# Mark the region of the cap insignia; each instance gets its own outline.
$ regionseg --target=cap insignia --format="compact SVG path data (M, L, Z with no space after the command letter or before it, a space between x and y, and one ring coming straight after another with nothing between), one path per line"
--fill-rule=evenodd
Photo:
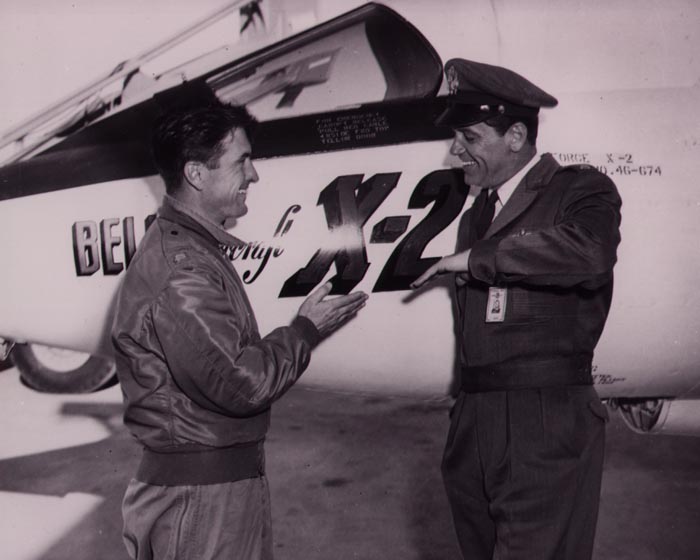
M446 77L447 79L449 94L456 94L459 88L459 79L456 71L454 67L450 67L447 71Z

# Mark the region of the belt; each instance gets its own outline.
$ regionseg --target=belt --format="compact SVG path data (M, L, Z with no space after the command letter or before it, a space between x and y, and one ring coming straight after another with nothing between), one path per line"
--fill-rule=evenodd
M259 441L222 448L215 448L182 452L160 452L144 447L142 458L135 478L141 482L154 485L165 486L198 485L217 484L264 476L264 452L263 441Z
M467 393L549 387L583 385L593 385L591 359L588 355L573 357L534 361L497 364L485 366L467 366L462 368L461 375L461 390Z

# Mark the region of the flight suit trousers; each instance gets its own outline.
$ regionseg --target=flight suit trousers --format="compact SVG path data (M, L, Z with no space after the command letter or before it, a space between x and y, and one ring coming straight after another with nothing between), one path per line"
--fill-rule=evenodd
M272 560L273 556L269 491L266 478L263 476L226 483L190 486L159 486L144 483L134 479L130 482L123 500L122 510L124 522L124 541L131 559L140 560Z
M454 407L442 465L443 477L462 554L466 560L591 560L601 487L607 412L592 386L569 386L473 393L460 393Z

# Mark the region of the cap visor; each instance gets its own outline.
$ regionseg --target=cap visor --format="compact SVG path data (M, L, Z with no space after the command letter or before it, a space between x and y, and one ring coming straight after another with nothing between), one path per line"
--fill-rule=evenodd
M493 115L489 112L480 111L471 106L455 104L447 107L435 120L435 125L439 126L460 127L465 127L482 121Z
M501 103L497 105L489 105L488 110L484 110L482 105L467 104L456 102L448 103L446 109L439 115L435 121L436 126L464 127L479 123L496 116L503 115L514 118L525 117L535 117L538 113L540 109ZM500 111L496 108L498 106L502 107Z

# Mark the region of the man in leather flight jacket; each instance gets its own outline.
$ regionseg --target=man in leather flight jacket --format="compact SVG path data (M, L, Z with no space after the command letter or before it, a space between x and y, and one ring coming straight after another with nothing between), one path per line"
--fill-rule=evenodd
M250 135L256 123L244 108L214 103L202 108L169 112L158 121L153 138L153 155L168 190L155 222L149 228L128 269L118 297L112 335L125 406L124 422L144 449L138 472L130 483L123 501L124 539L130 556L139 560L168 558L227 559L272 559L269 493L265 477L263 444L270 420L270 406L298 380L309 363L312 348L362 308L367 296L359 292L328 300L329 283L307 297L294 320L262 337L242 282L227 255L243 242L228 234L222 224L247 212L246 191L259 178L251 160Z
M611 179L589 166L560 167L550 154L535 157L539 107L554 107L557 100L518 74L503 68L455 58L445 65L451 96L438 124L450 126L455 134L450 153L460 159L466 183L482 190L461 222L456 254L442 258L414 282L416 288L438 273L455 273L461 367L460 391L453 409L442 466L443 476L461 549L466 559L582 560L591 558L599 501L607 413L592 385L592 358L610 308L619 232L621 200Z

